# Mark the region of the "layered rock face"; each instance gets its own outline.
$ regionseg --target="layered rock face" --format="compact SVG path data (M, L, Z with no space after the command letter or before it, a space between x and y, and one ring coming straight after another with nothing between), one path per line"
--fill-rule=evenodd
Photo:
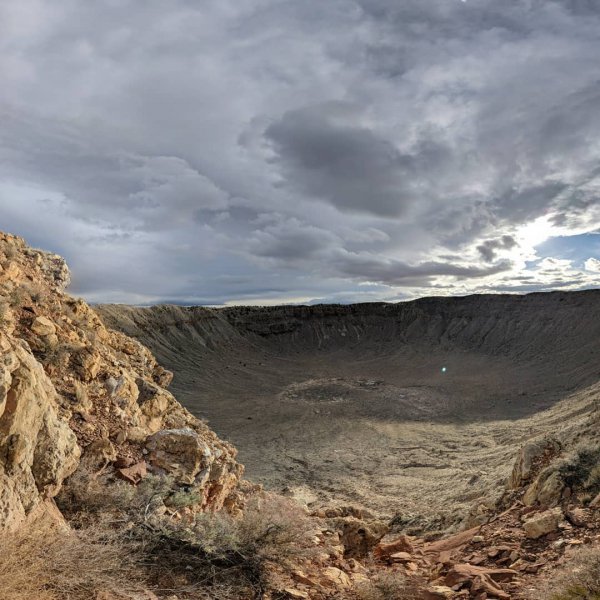
M80 450L75 435L57 409L59 404L56 392L50 380L23 341L11 339L4 334L0 334L0 349L2 356L0 373L0 527L10 527L18 524L44 499L52 497L59 491L62 481L76 469L80 455Z
M221 440L204 424L183 408L166 388L172 377L141 344L106 328L88 305L65 294L63 290L69 279L68 269L61 257L29 248L20 238L0 233L0 529L18 526L35 508L58 494L64 480L78 469L120 471L135 468L169 476L176 482L193 490L199 499L197 510L235 509L240 500L238 488L243 469L236 461L236 449Z

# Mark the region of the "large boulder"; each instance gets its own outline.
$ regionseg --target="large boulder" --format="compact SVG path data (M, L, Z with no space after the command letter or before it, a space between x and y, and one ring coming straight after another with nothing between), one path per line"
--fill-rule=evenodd
M148 458L153 467L170 475L179 483L188 484L201 483L201 479L208 474L208 470L214 459L213 455L209 447L200 437L198 433L189 428L162 430L149 437L146 443L146 447L149 452Z
M555 455L560 452L561 446L559 442L552 438L545 438L531 441L521 448L514 464L509 483L510 487L514 489L518 489L530 481L532 476L535 465L545 457L550 457Z
M563 514L561 509L559 507L539 513L536 513L525 521L523 525L523 528L527 537L531 539L537 539L543 536L558 530L559 524L563 518Z
M65 420L59 417L57 395L51 382L24 342L12 340L0 332L0 528L11 528L19 524L43 501L56 495L65 479L76 469L80 454L76 438Z

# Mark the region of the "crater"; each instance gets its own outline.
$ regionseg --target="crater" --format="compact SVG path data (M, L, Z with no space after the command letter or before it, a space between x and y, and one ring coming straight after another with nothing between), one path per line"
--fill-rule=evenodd
M214 308L163 306L144 308L105 306L97 308L106 323L144 342L175 375L171 389L189 410L210 422L211 428L236 446L248 477L274 490L296 493L309 504L356 504L389 518L439 525L439 519L456 523L473 505L490 503L502 489L518 447L534 436L556 430L587 410L600 372L600 290L580 292L558 292L521 296L497 295L423 299L399 304L384 304Z

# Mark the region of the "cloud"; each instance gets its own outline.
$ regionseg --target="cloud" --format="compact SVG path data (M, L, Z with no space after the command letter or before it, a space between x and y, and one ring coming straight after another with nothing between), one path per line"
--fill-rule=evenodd
M396 299L419 295L597 286L597 245L587 241L577 254L540 254L541 243L600 230L600 73L598 32L600 9L593 0L533 0L457 2L446 0L305 0L229 0L97 3L25 0L0 5L0 226L66 255L74 270L74 291L94 300L204 302L208 303Z
M590 257L585 261L584 266L585 270L594 273L600 273L600 260L596 259L597 258Z

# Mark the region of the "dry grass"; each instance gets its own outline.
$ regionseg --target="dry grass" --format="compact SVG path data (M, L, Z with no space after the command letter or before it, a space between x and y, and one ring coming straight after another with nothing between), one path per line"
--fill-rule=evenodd
M31 525L21 528L17 533L3 534L0 538L0 571L1 575L0 600L94 600L98 591L115 592L125 595L144 589L136 575L138 571L135 555L126 546L126 540L112 528L96 523L94 527L80 531L64 531L48 526Z
M359 600L417 600L423 596L417 583L406 578L403 574L396 572L384 571L372 577L368 583L363 584L358 587L357 593Z
M600 600L600 548L580 550L569 563L568 568L558 574L546 589L554 590L549 600Z

